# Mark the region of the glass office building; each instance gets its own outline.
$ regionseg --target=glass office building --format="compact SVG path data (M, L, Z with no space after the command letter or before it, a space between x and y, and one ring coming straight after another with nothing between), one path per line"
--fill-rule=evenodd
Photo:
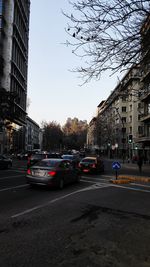
M27 91L27 83L28 61L28 50L29 28L30 4L30 0L0 0L0 105L1 103L0 112L3 118L0 118L0 121L4 121L10 124L11 122L11 130L16 124L16 128L25 126L26 122L26 113ZM8 132L8 130L5 123L3 130ZM1 151L2 151L2 147L0 147ZM0 143L2 143L1 138Z

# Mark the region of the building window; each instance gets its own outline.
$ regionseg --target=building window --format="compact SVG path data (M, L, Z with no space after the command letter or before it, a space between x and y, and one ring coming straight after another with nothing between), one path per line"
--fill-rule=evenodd
M130 127L129 130L129 134L132 134L132 127Z
M2 15L3 2L3 0L0 0L0 15Z
M148 114L150 114L150 104L149 102L147 106Z
M126 96L122 96L122 102L126 102L127 101L127 97Z
M132 120L132 116L129 116L129 121L131 124Z
M122 112L126 112L126 107L122 107Z
M138 134L141 134L142 136L143 132L143 127L142 126L138 126Z
M138 116L138 121L140 121L142 116L140 113Z
M126 128L122 128L122 133L126 133Z
M122 122L125 123L126 123L126 117L122 117Z
M130 111L132 111L132 105L130 105L129 108Z

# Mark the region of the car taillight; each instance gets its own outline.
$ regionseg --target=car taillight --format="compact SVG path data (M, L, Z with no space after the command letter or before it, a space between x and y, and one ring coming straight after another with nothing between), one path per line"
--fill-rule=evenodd
M29 168L27 171L28 176L29 175L31 175L31 170Z
M81 167L81 164L79 162L78 167Z
M48 174L50 176L55 176L56 174L56 172L54 171L49 171Z

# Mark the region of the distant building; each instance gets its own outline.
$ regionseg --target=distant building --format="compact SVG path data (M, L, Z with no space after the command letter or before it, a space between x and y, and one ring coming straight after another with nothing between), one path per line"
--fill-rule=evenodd
M7 137L11 135L13 140L13 130L17 129L20 127L24 127L26 123L26 113L27 91L27 82L28 60L28 50L29 28L30 2L30 0L20 0L22 1L12 0L7 1L5 0L0 0L0 131L1 129L0 138L0 150L1 154L4 150L8 150L12 149L13 142L10 145L10 137L8 142Z
M30 151L36 149L41 149L40 144L40 137L41 139L40 132L41 132L40 129L39 125L29 117L27 116L26 130L26 134L25 141L26 139L25 149L26 151Z

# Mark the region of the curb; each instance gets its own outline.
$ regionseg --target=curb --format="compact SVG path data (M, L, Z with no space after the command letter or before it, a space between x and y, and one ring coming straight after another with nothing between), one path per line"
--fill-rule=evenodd
M128 179L119 179L115 180L111 179L110 182L114 184L126 184L130 183L130 180Z
M150 178L148 177L134 176L124 175L120 175L119 174L118 179L125 180L127 180L131 182L132 181L145 182L145 183L150 182Z

